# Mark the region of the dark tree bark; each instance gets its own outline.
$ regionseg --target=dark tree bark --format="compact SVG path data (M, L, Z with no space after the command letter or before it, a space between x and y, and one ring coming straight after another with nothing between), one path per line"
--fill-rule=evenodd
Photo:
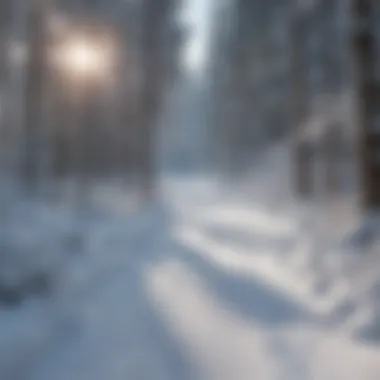
M227 59L226 81L225 88L219 89L224 92L220 96L218 113L221 115L217 120L221 125L217 127L222 132L222 148L220 156L221 161L224 163L223 168L224 174L230 179L236 176L243 167L243 162L247 148L246 142L248 131L252 126L249 121L250 113L252 107L257 108L257 104L252 97L252 85L251 80L252 62L251 55L254 36L252 25L255 8L254 2L245 0L237 0L233 12L233 18L227 46L228 50L224 59Z
M351 37L352 45L352 54L355 65L355 79L357 94L359 118L359 149L361 197L363 209L367 210L378 209L380 205L380 134L379 126L380 96L380 85L379 80L376 75L376 43L374 27L375 25L374 15L376 0L351 0L351 9L354 27L353 28Z
M294 177L295 191L296 195L303 198L308 197L312 194L313 190L312 149L308 141L304 140L304 133L310 113L310 92L308 80L308 64L305 50L307 43L307 26L308 20L303 9L301 9L299 2L295 0L292 7L291 27L290 29L293 94L293 122L295 126L294 141Z
M7 75L9 59L9 52L8 48L10 29L10 23L12 19L12 0L3 0L0 5L0 85L7 81Z
M318 30L320 42L321 63L322 75L320 86L320 94L323 98L324 104L321 117L325 124L321 144L321 151L324 165L323 176L323 189L330 195L339 194L341 177L340 162L342 159L342 136L343 128L336 116L336 108L338 104L339 91L341 90L341 79L338 68L339 64L340 50L338 46L338 38L337 21L339 16L336 0L320 0L317 6L318 18Z
M170 21L171 12L173 4L172 0L143 0L142 4L141 23L141 90L139 95L140 103L140 111L138 127L138 157L137 162L140 179L140 184L145 196L149 198L153 195L155 184L155 148L157 120L163 94L165 70L164 63L164 55L165 50L162 45L165 29Z
M30 7L27 21L28 51L28 57L25 78L25 94L24 125L25 141L23 154L24 158L22 164L22 177L26 188L32 190L36 187L38 178L38 162L41 134L43 99L45 79L46 52L47 34L47 0L35 0Z

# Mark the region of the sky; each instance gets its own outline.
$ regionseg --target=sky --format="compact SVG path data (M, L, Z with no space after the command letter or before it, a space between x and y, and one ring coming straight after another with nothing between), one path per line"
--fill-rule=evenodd
M186 24L190 25L191 29L191 36L187 45L185 48L184 57L184 63L187 69L191 72L197 72L201 71L206 59L208 36L210 23L209 20L212 0L184 0L185 4L184 9L182 14L182 18Z

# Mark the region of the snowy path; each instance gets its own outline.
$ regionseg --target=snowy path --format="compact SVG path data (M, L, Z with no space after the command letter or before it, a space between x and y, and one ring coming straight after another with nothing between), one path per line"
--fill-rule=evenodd
M74 258L56 302L61 320L41 355L36 358L28 374L0 377L5 380L172 380L310 380L318 379L329 380L374 380L380 377L380 350L378 346L371 347L323 324L306 291L302 294L301 283L291 282L268 258L296 232L291 219L269 217L256 208L256 215L221 207L215 194L208 197L200 185L199 192L196 187L183 198L184 192L177 189L168 194L168 203L174 212L168 218L159 210L152 210L141 216L120 215L110 220L99 220L88 227L88 242L86 252ZM115 206L122 209L121 200L114 196Z

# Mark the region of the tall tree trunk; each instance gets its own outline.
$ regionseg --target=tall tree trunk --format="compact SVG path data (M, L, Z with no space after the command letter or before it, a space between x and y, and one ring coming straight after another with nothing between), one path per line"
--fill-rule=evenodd
M355 80L357 95L359 119L359 151L361 186L361 195L362 205L365 210L370 210L380 208L380 135L379 131L380 91L380 83L376 76L376 47L374 26L376 21L373 19L375 8L376 0L351 0L351 9L353 20L354 29L352 32L352 54L355 65Z
M320 47L322 79L320 85L319 94L323 101L320 118L324 122L321 145L321 150L323 166L322 190L327 196L332 195L337 195L339 191L341 174L339 164L341 158L339 154L342 150L342 128L337 118L337 112L340 80L337 65L340 51L337 47L338 41L337 21L338 17L336 0L322 0L317 4L318 30L320 42Z
M301 7L299 1L294 0L292 11L290 36L291 42L291 60L292 70L293 96L293 122L295 126L294 141L294 177L295 191L296 195L303 198L310 197L313 191L312 149L308 141L304 139L304 133L310 114L310 92L308 80L308 64L305 50L307 43L307 36L306 31L308 21L304 11Z
M164 28L167 22L171 7L171 2L167 0L143 0L142 5L141 32L141 68L142 74L140 98L140 111L138 127L138 170L140 178L140 184L145 196L149 198L153 195L155 184L155 149L156 127L158 114L163 91L164 79L163 55L164 50L162 45Z
M242 165L241 158L244 157L242 150L245 148L242 143L245 130L251 126L247 122L247 103L253 100L249 99L250 79L250 71L251 67L249 46L251 39L251 30L250 26L253 6L251 2L246 0L237 0L235 10L233 24L233 31L229 43L229 69L226 92L224 95L224 112L223 128L222 132L224 137L224 160L227 177L231 179L237 174Z
M41 129L43 113L43 100L46 58L47 16L47 0L34 0L30 7L27 22L28 50L28 56L25 79L25 95L24 126L25 130L24 159L22 165L22 177L26 188L33 191L37 184L38 178L38 166L41 135Z
M12 4L11 0L3 0L0 4L0 92L1 110L0 121L1 125L0 162L0 167L7 170L10 163L11 154L11 145L14 144L13 137L11 131L14 130L14 126L11 127L10 110L11 97L13 96L11 85L11 81L9 80L10 72L10 51L9 47L11 32L11 25L13 13Z
M10 21L12 18L12 0L3 0L0 5L0 84L2 85L7 79L8 64L9 60L8 47L10 31Z
M232 119L229 115L231 98L230 94L231 74L233 70L231 57L234 49L234 42L236 39L236 12L238 4L233 2L220 4L218 1L215 5L211 41L209 70L210 86L210 102L209 121L210 125L209 136L212 151L211 154L213 163L218 171L222 176L226 174L229 163L230 157L226 157L229 147L229 141L227 137L227 132Z

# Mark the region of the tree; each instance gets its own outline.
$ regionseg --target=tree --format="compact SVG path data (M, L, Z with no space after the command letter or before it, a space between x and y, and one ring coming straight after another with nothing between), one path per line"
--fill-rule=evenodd
M212 155L214 163L219 168L222 173L225 171L225 158L226 144L225 131L228 126L228 122L226 117L228 112L227 108L229 88L230 58L231 56L232 42L235 30L234 15L235 4L232 2L221 2L214 3L215 8L213 14L211 30L211 44L209 52L209 61L207 73L210 88L209 91L211 95L209 104L210 110L209 114L210 132L210 136L212 144Z
M320 0L316 6L316 16L317 26L315 31L318 35L319 44L318 59L320 66L321 78L320 76L317 91L320 99L322 99L322 107L318 116L323 124L322 138L320 142L322 158L324 163L323 172L323 178L318 179L323 183L323 190L329 195L336 195L340 192L341 178L340 162L343 158L342 150L344 129L342 119L338 113L340 102L342 86L342 76L340 72L344 63L342 59L342 52L339 46L339 37L340 31L338 25L339 9L337 0Z
M380 161L379 157L380 149L379 109L380 93L380 84L376 74L376 41L374 28L375 24L374 15L376 0L351 0L351 9L354 28L351 33L351 40L352 56L354 61L356 93L358 109L359 123L359 154L361 198L362 205L365 210L371 210L380 207Z
M305 49L307 42L307 26L308 20L306 16L305 11L298 0L294 0L292 8L291 28L290 32L291 46L292 84L293 82L293 122L295 126L294 141L294 173L295 191L297 195L303 198L308 197L312 194L313 188L312 154L312 149L307 141L303 140L304 133L310 113L310 90L308 80L308 64Z
M253 91L251 72L253 68L252 55L252 44L255 48L255 23L252 18L256 15L256 2L244 0L237 0L230 9L227 3L219 9L221 19L215 22L225 22L215 26L216 38L220 39L215 47L213 62L214 75L222 76L215 80L214 89L216 96L214 107L214 122L218 124L215 129L216 133L221 135L219 151L219 158L222 163L222 170L230 179L242 169L247 151L251 149L249 136L252 132L251 113L252 106L257 111L257 99L252 99Z
M141 84L139 98L139 104L138 139L137 162L140 179L140 183L144 196L151 197L155 186L155 154L156 124L162 100L165 83L165 50L163 47L165 32L172 21L174 7L175 3L171 0L142 0L141 9L141 51L140 55L141 59L140 63L141 71Z
M30 6L29 12L27 17L28 55L25 77L25 94L24 101L25 105L24 114L24 131L25 135L24 154L24 158L22 164L22 178L27 189L32 190L37 186L39 153L43 113L43 99L45 79L46 52L47 36L47 0L34 0Z
M6 82L6 77L8 65L8 61L9 57L7 53L7 46L9 42L10 26L10 21L12 18L12 0L3 0L0 5L0 81L1 85L5 80Z

